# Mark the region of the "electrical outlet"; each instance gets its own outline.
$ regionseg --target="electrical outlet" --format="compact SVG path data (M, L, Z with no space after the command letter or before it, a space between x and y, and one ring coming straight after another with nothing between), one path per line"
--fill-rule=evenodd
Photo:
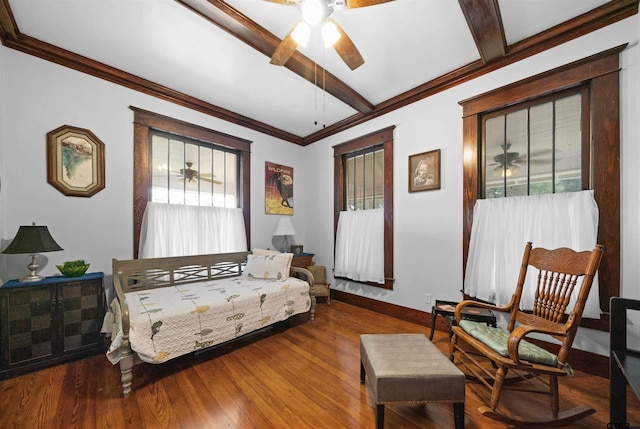
M425 293L424 301L426 304L430 304L431 302L431 295L427 293L426 295Z

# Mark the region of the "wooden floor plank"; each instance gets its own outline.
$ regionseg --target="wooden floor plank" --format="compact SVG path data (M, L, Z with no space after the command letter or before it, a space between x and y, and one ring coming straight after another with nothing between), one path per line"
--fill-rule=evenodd
M122 398L119 368L111 365L104 356L97 356L43 370L0 382L0 427L5 428L35 428L40 429L65 428L206 429L210 428L309 429L373 428L375 424L375 409L369 384L360 385L359 336L364 333L428 333L426 326L417 325L356 307L334 300L331 306L318 304L315 321L298 324L285 330L259 336L238 345L227 346L200 355L176 359L161 365L139 365L134 368L133 391L130 398ZM580 429L602 429L608 424L608 379L577 372L575 376L559 380L562 400L586 404L596 409L597 413L569 426ZM397 404L386 407L384 427L409 429L453 427L453 407L449 404ZM483 404L481 398L486 393L480 386L467 383L464 426L468 429L504 428L508 426L483 417L477 410ZM640 406L633 395L629 394L629 419L632 426L640 425ZM516 407L529 408L536 406L536 400L525 396L510 398ZM448 348L448 338L444 332L437 332L433 342L445 353Z

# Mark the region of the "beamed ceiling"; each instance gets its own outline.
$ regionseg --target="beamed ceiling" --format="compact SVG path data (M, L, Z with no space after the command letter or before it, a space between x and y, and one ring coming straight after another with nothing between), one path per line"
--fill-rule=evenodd
M372 6L335 11L331 16L348 35L363 56L364 64L352 71L332 48L324 48L314 31L308 48L298 48L284 66L269 64L271 56L299 18L298 7L262 0L0 0L0 37L5 46L299 145L306 145L492 71L595 31L638 13L638 0L395 0Z

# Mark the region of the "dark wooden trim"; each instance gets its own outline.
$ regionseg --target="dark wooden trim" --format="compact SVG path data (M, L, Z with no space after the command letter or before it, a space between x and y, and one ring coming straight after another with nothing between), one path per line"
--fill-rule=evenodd
M19 32L16 21L9 4L9 0L0 0L0 38L3 40L13 39L19 37Z
M143 216L150 194L152 173L149 152L149 143L150 129L161 131L190 138L194 138L234 149L240 151L240 172L242 179L242 186L239 197L242 205L247 241L247 246L251 246L250 235L251 228L250 207L250 141L175 119L156 113L130 106L130 108L134 113L134 163L133 167L134 175L133 204L133 257L138 258L138 247Z
M134 119L134 123L161 130L171 130L172 134L180 135L186 137L213 142L220 145L229 147L243 151L251 152L251 141L204 127L168 117L160 114L135 107L130 105L130 109L135 112Z
M618 56L628 45L624 44L573 62L493 90L458 102L463 108L463 117L489 111L496 108L496 100L503 100L501 104L514 104L533 97L538 97L584 83L596 77L619 70L619 61Z
M181 4L230 34L270 58L281 43L280 39L223 1L219 0L207 0L207 4L197 0L176 0ZM375 106L360 94L297 50L296 49L284 66L304 79L337 98L357 111L363 113L370 113ZM323 79L317 79L320 75Z
M187 95L145 79L49 44L45 42L23 35L12 38L4 38L2 41L5 46L43 59L137 91L238 125L296 144L302 144L302 138L269 125Z
M498 58L504 57L506 52L506 42L498 4L497 0L458 0L483 62L486 63Z
M485 64L480 60L475 61L450 72L399 95L376 105L374 111L366 115L356 114L305 137L302 144L307 145L325 138L433 95L484 75L544 51L555 47L616 22L637 14L639 0L620 0L607 3L600 7L550 29L515 44L507 47L507 54L503 57Z
M349 141L333 146L334 152L334 157L353 152L370 147L385 141L393 140L393 131L396 126L389 126L389 127L376 131L370 133L366 135L358 137Z
M331 293L331 300L335 299L355 306L363 308L395 318L428 327L431 327L430 318L430 313L401 306L369 298L332 288ZM440 330L446 332L446 324L443 323Z
M300 137L195 98L38 40L21 34L15 22L8 0L0 0L0 37L3 45L117 84L230 122L298 145L305 146L443 91L476 78L624 19L637 14L639 0L619 0L611 1L596 9L508 47L506 55L486 63L481 60L475 61L374 106L353 90L326 72L327 90L350 106L359 104L358 113L326 127L305 137ZM258 25L219 0L209 0L217 16L216 21L233 35L255 47L263 35ZM296 52L287 65L302 77L311 82L314 75L314 62ZM260 51L270 56L275 48L274 40ZM192 4L194 0L185 0L183 4Z
M134 145L133 143L134 162L132 166L133 172L133 223L133 257L137 259L139 255L139 243L143 217L149 197L151 186L152 168L149 153L149 127L135 122L134 119Z
M601 307L604 312L609 312L610 298L620 295L620 247L621 243L620 230L620 208L621 204L620 181L620 116L619 107L620 99L619 74L617 70L592 79L591 84L592 139L593 157L593 184L594 196L599 208L598 241L604 245L604 253L598 272L599 287ZM605 323L602 330L609 330L609 324Z
M393 178L393 144L394 140L393 133L395 126L391 126L334 146L334 246L340 212L345 207L345 195L344 190L345 186L344 155L382 144L384 151L384 169L385 173L384 186L385 197L384 202L384 215L385 219L384 232L384 263L385 281L384 285L366 282L366 284L386 289L392 290L394 282L394 265L393 261L394 253L393 208L394 193Z
M332 289L331 294L332 300L336 300L402 320L428 327L431 327L431 313L405 307L353 294L336 289ZM603 377L608 379L609 373L609 357L577 349L572 349L569 356L569 361L573 369L579 370L587 373ZM530 341L554 353L557 353L557 346L551 343L534 339L527 339ZM447 327L446 322L441 316L436 319L436 329L443 332L447 332Z
M622 45L603 52L512 84L460 102L463 107L464 162L463 169L463 273L466 267L474 205L480 194L478 179L481 156L481 147L480 115L502 107L571 87L586 84L590 86L591 132L591 146L593 155L592 188L600 212L598 242L604 245L604 255L598 271L601 310L607 314L610 296L618 296L620 291L620 183L619 160L620 150L619 119L619 54L627 45ZM605 320L583 319L581 325L605 331L610 328Z

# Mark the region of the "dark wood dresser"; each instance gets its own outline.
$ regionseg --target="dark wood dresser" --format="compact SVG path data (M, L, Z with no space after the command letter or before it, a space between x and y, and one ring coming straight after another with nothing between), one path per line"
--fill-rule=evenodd
M304 268L314 264L313 260L314 254L312 253L301 253L293 255L291 266L295 267Z
M32 282L9 281L0 288L0 379L4 379L72 360L100 353L105 350L104 335L100 333L105 311L105 303L103 281L104 274L100 272L86 274L80 277L55 276Z

